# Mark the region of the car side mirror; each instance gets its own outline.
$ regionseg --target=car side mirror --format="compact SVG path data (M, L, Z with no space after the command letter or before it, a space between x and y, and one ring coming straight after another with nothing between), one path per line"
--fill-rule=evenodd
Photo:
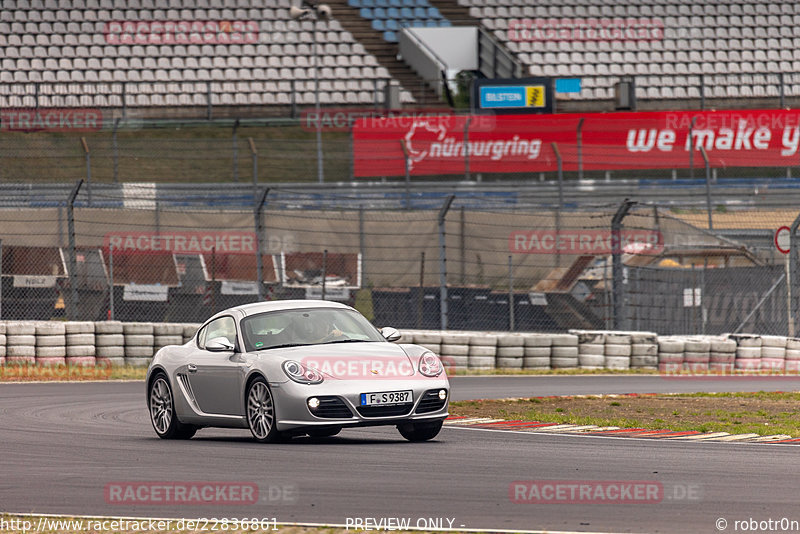
M225 337L216 337L207 342L205 347L207 351L214 352L233 352L235 348L233 344Z
M401 333L396 329L392 327L383 327L380 331L383 336L386 340L390 342L395 342L401 339Z

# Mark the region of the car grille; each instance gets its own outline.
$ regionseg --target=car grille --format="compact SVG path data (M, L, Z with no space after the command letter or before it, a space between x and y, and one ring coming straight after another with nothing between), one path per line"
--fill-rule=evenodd
M338 397L332 396L322 396L317 397L320 401L320 405L314 409L309 408L312 414L317 417L324 418L351 418L353 414L343 401L343 400Z
M365 417L376 417L399 416L408 414L412 406L411 404L401 404L403 405L381 406L361 406L357 407L358 412Z
M422 398L419 403L415 413L421 414L422 413L428 413L437 411L442 409L446 403L446 399L444 400L440 399L438 395L439 389L435 390L430 390L424 393Z

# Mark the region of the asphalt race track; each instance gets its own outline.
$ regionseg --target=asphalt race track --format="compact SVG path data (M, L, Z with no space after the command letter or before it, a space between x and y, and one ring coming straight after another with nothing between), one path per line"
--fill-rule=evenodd
M142 517L276 518L280 522L346 524L349 518L409 518L413 527L420 518L451 518L455 528L621 532L718 532L714 521L724 517L733 533L735 520L800 519L797 509L797 448L783 445L710 443L500 432L446 427L434 442L409 444L392 428L352 429L328 439L298 438L287 444L259 445L243 430L203 430L189 442L157 439L146 414L143 383L3 384L0 388L0 425L2 440L0 491L2 511ZM663 391L796 390L799 381L680 380L646 376L606 377L569 376L565 377L460 377L454 380L454 398ZM261 502L251 505L186 506L149 504L123 505L105 502L105 485L131 481L230 481L257 484ZM519 480L600 480L660 482L665 491L661 503L513 504L508 496L511 482Z

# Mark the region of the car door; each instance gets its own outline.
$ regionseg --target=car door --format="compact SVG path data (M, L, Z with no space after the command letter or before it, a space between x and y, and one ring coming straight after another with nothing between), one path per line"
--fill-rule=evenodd
M219 352L207 350L205 345L215 338L224 337L234 346L238 348L236 329L236 322L232 316L222 316L208 323L198 334L198 346L191 354L187 363L187 375L197 403L202 411L208 414L229 415L243 415L242 383L245 372L245 365L241 354L238 350Z

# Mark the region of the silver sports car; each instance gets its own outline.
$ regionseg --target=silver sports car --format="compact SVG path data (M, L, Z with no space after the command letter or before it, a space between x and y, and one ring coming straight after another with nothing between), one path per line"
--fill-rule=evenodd
M402 436L411 441L430 440L438 434L448 413L449 383L439 357L423 347L411 344L393 344L400 339L399 331L389 327L378 330L355 309L339 303L309 300L288 300L257 303L234 307L221 312L207 320L189 342L183 345L164 347L157 352L148 370L146 383L148 407L152 424L159 437L167 439L189 439L202 427L249 428L256 441L270 442L305 434L315 437L334 436L344 427L395 425Z

